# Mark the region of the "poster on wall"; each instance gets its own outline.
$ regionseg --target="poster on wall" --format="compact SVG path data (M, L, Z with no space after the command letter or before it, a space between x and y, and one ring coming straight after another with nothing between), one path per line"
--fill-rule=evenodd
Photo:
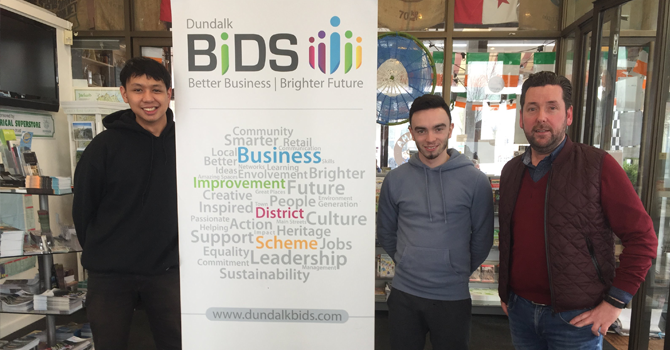
M184 349L374 349L374 322L375 134L377 1L332 0L328 1L260 1L179 0L172 2L175 88L177 122L176 126L182 331Z

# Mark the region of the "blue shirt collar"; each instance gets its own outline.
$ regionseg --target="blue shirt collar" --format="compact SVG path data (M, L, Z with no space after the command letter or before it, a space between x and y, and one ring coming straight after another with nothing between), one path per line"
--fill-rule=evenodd
M563 148L567 140L567 135L559 145L551 154L544 158L541 162L546 162L552 163L556 158L560 152ZM532 160L531 147L529 146L525 151L522 160L525 165L529 167L535 168L536 166L532 164Z
M563 148L567 140L567 135L564 139L554 151L543 159L536 165L532 165L532 160L531 147L528 147L521 159L528 169L532 179L535 183L543 177L550 171L552 163L556 159Z

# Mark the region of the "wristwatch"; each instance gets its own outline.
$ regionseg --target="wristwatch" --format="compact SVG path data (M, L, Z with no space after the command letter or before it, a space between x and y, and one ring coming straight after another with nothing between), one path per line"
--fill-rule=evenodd
M619 300L615 298L608 294L606 294L604 298L604 301L615 307L620 309L624 309L626 305L626 304Z

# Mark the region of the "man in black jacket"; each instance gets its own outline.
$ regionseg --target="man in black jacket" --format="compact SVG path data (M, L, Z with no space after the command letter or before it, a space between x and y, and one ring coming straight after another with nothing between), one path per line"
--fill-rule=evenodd
M108 116L102 121L107 130L95 137L86 149L75 170L73 216L78 238L83 248L82 264L89 272L86 308L97 350L126 349L134 310L141 304L147 312L157 349L181 349L180 299L176 181L175 136L172 110L168 108L172 93L170 73L160 63L148 58L133 58L127 62L120 75L122 96L131 108Z

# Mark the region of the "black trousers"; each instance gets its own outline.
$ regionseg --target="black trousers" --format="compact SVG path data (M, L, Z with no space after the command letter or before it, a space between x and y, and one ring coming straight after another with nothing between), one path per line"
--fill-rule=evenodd
M173 268L159 275L149 276L129 274L105 273L89 272L88 287L86 302L87 316L90 323L96 350L127 350L131 323L134 310L141 304L147 314L156 347L160 350L181 349L180 281L178 268Z
M471 311L472 303L470 298L464 300L448 301L426 299L393 289L388 300L391 346L393 350L424 350L426 335L430 332L430 340L434 350L464 350L468 349L471 325Z

